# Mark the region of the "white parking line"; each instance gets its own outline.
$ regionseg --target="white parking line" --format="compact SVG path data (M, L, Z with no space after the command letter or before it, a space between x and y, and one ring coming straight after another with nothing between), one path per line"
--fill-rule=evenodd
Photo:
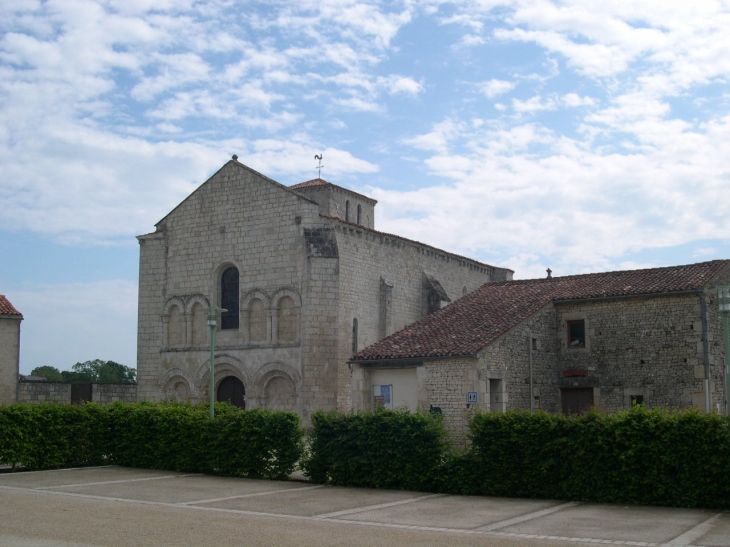
M234 499L262 496L286 492L296 492L315 489L324 488L326 485L316 485L314 486L296 488L292 488L253 493L217 498L206 499L184 502L176 503L181 506L216 502Z
M59 488L77 487L86 486L100 485L122 483L147 481L194 476L199 474L180 474L178 475L171 475L131 479L127 479L108 481L104 481L81 483L59 485L40 487L36 487L35 490L47 490Z
M572 507L577 505L581 502L570 502L516 517L509 519L497 522L484 526L476 528L476 530L483 531L492 531L512 525L520 523L554 513L566 508Z
M374 510L417 502L427 499L446 496L448 494L434 494L430 495L422 496L397 501L367 506L327 513L313 516L312 518L324 519L329 518L346 515L359 513Z
M677 537L664 544L664 546L671 547L688 547L694 540L698 539L710 531L722 514L722 512L711 517L699 524Z
M185 510L210 511L222 513L324 523L340 525L351 525L421 531L463 535L477 535L523 539L539 539L578 543L641 547L665 547L659 543L642 541L608 540L601 538L585 538L513 533L485 530L486 527L475 529L464 529L376 522L344 519L324 518L320 516L304 516L221 508L198 505L117 498L58 491L0 485L0 490L16 491L38 495L66 496L86 499L175 508ZM563 508L578 504L578 502L571 502L519 517L520 522L559 511ZM508 521L500 521L489 526L499 525L504 526L514 523L515 518ZM708 522L720 516L716 515L691 530L697 530L704 524L708 524L706 530L710 527ZM694 547L688 543L684 544L672 543L669 547ZM676 541L690 532L686 533L671 541ZM432 496L425 496L414 500L424 499Z

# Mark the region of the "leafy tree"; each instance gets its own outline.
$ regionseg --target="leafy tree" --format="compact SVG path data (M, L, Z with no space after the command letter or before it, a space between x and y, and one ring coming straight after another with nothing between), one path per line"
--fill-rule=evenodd
M60 371L56 368L51 366L43 366L35 368L31 372L31 376L41 376L50 381L93 382L101 382L132 383L136 381L136 369L111 361L104 361L98 359L74 364L71 371Z
M131 383L136 381L136 369L111 361L103 361L99 359L74 364L71 372L64 372L64 377L67 373L70 380L80 382L114 382Z
M43 377L49 381L64 381L63 373L55 367L46 365L47 366L43 366L37 367L31 371L31 376L38 377Z

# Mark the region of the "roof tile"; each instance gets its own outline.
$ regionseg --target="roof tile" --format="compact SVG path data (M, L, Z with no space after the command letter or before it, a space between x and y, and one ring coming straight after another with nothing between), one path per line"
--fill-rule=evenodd
M688 265L649 269L607 272L560 277L488 283L446 307L363 349L352 358L357 361L474 355L483 348L551 302L613 297L674 293L702 289L730 264L730 260L718 260L709 262Z
M0 295L0 316L18 316L22 317L22 315L10 302L4 295Z

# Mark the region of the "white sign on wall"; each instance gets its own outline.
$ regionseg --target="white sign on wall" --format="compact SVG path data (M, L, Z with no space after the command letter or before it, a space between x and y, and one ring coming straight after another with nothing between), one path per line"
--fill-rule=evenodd
M373 385L373 392L375 408L380 408L393 409L393 393L392 384L390 385Z

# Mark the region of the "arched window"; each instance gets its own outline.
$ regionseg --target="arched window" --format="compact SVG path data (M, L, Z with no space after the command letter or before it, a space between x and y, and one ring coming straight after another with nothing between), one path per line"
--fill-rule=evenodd
M264 302L260 298L256 298L251 301L249 309L249 336L251 342L263 342L267 341L267 320Z
M346 200L345 215L345 221L348 221L349 223L350 217L350 201L348 200Z
M354 317L352 325L352 355L356 354L358 350L358 319Z
M357 224L360 225L361 223L361 219L362 209L360 204L358 204L357 207Z
M297 324L299 319L294 300L288 296L284 296L279 300L277 313L278 315L278 328L277 339L280 341L295 341L297 338Z
M221 277L221 307L228 311L222 313L221 322L221 329L239 329L239 273L237 267L229 267L223 273Z

